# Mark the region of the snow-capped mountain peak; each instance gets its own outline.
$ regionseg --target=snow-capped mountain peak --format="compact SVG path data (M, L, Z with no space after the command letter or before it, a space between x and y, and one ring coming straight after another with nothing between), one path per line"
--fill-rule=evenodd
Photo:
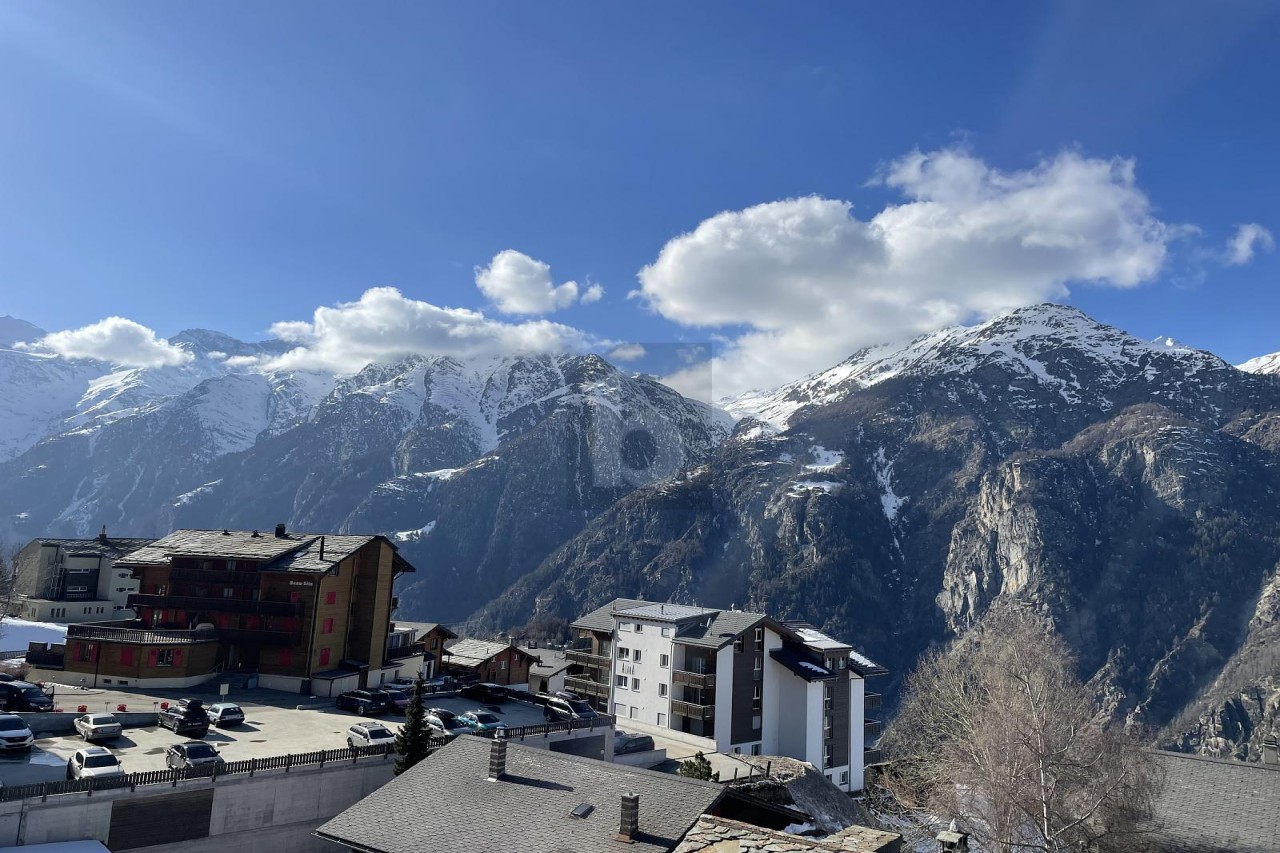
M1280 352L1256 357L1238 365L1238 369L1248 373L1261 374L1280 374Z

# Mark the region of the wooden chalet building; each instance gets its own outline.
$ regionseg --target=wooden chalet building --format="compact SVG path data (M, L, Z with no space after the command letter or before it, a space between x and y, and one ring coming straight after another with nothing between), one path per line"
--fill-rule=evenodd
M261 687L325 695L359 686L375 686L400 674L415 676L423 664L421 643L388 645L395 576L415 570L384 536L290 533L280 524L274 532L180 529L115 561L116 568L128 568L139 583L139 592L128 597L138 619L68 626L65 669L99 685L186 687L206 681L229 669L257 673Z

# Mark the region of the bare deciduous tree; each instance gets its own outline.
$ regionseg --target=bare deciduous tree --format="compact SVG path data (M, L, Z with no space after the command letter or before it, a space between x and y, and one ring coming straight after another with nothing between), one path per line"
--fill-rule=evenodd
M1040 619L1022 609L993 614L948 650L926 656L909 679L901 709L882 741L891 761L883 779L900 803L944 819L955 818L986 851L1138 850L1143 846L1142 820L1148 815L1155 784L1154 763L1146 752L1099 717L1076 673L1074 656Z

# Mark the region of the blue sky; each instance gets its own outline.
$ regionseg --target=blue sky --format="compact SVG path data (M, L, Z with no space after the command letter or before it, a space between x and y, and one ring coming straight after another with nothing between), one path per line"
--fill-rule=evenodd
M1133 165L1123 204L1141 198L1116 228L1137 222L1144 235L1106 249L1099 283L1074 283L1100 265L1083 254L1030 269L1036 286L1002 291L1001 300L1037 299L1064 285L1080 308L1143 336L1169 334L1235 361L1280 349L1275 283L1280 259L1259 236L1247 263L1228 263L1227 242L1244 222L1277 231L1280 8L1269 2L776 4L736 3L313 3L13 2L0 6L0 309L51 330L73 329L119 314L166 336L193 325L259 338L278 321L311 321L314 308L356 301L370 287L396 287L407 300L479 312L496 323L560 325L596 339L660 342L716 339L747 352L736 369L745 376L770 347L787 346L787 331L748 309L717 311L707 299L769 308L769 287L828 294L841 273L852 287L887 288L883 277L861 285L863 256L851 250L822 269L731 252L736 219L683 255L667 243L719 214L806 196L852 203L851 218L870 227L887 204L949 205L955 185L906 175L903 157L960 154L992 173L982 198L1027 181L1053 182L1036 169L1062 160ZM958 264L912 273L957 281L922 288L923 316L972 319L993 303L966 295L980 281L1024 268L1008 251L988 257L991 233L966 226ZM556 310L505 312L477 287L474 271L506 249L545 263L522 272L577 286ZM814 366L883 329L898 333L927 327L904 306L854 301L825 317L838 340L784 368ZM750 226L760 247L794 215L860 242L831 219L831 208L774 209ZM1079 237L1090 242L1113 221L1101 199ZM1155 244L1161 255L1121 283L1132 259ZM1038 218L1043 209L1009 203L1000 216ZM641 268L668 259L634 299ZM1060 211L1061 183L1038 200ZM1115 167L1101 185L1125 184L1124 167ZM582 299L593 282L604 289L599 300Z

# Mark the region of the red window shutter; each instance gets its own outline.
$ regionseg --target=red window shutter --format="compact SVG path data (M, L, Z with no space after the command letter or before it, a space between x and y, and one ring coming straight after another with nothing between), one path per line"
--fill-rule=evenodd
M149 651L148 660L148 665L153 668L157 666L158 658L158 650L153 649Z
M334 624L334 620L331 618L324 618L322 628L322 633L329 634L333 632Z
M336 604L336 591L328 591L325 596L325 605L332 605Z
M292 649L281 649L278 654L278 663L281 665L292 665Z
M321 648L319 659L319 664L323 666L329 664L330 658L330 648Z
M173 661L175 666L180 666L182 663L183 655L183 651L180 649L175 649L173 657Z
M120 656L121 664L126 666L134 664L134 648L126 646L121 648Z
M90 645L90 661L95 663L98 659L98 657L100 650L100 645Z
M289 594L291 603L295 603L299 601L300 596L298 592L292 590Z

